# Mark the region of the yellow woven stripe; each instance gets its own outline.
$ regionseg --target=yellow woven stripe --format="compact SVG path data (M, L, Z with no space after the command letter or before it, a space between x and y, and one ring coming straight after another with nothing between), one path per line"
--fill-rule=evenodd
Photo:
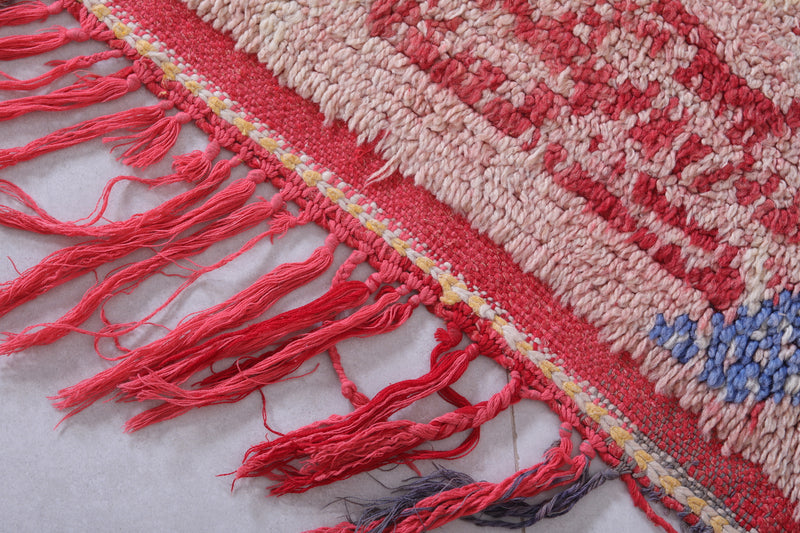
M109 8L102 4L97 4L91 8L92 13L99 19L109 16L111 12Z
M138 53L143 56L153 51L154 51L154 47L149 42L142 39L138 39L135 44L135 47Z
M169 62L165 62L161 64L161 68L164 73L164 78L170 81L174 81L176 79L176 75L182 71L178 66L173 63Z
M293 170L301 163L301 159L297 155L289 153L285 153L280 157L281 161L286 168Z
M208 105L215 114L218 115L224 110L227 109L227 105L221 100L215 96L211 96L208 100Z
M625 442L633 439L630 433L624 429L618 426L614 426L610 428L609 432L612 438L620 447L624 447Z
M416 266L420 268L424 272L427 274L430 274L430 272L435 263L428 257L423 256L418 258L415 262Z
M278 147L278 142L273 139L269 137L264 137L259 140L259 144L265 149L271 153L275 151Z
M587 403L585 407L586 412L595 422L599 422L602 417L608 414L608 411L604 408L593 403Z
M634 458L638 465L641 470L646 470L649 463L653 461L653 457L645 451L641 450L637 450L634 454Z

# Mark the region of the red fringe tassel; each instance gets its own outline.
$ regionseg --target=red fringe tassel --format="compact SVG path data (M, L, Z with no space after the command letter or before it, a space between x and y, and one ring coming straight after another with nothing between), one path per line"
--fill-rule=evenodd
M191 120L191 116L183 112L179 112L175 116L165 117L159 120L144 131L124 136L105 138L103 142L127 141L117 144L114 148L129 146L119 158L124 164L138 168L146 167L161 160L172 147L176 141L182 126Z
M217 164L207 180L170 200L158 207L123 222L110 223L93 229L91 235L107 237L106 240L83 243L65 248L50 255L15 279L0 285L0 317L16 307L62 284L102 265L120 258L140 248L153 245L163 239L171 238L195 224L211 221L218 216L230 213L234 206L243 204L247 199L246 194L252 194L255 184L252 180L240 180L210 199L200 207L179 216L181 210L198 201L216 188L229 176L232 162L223 160ZM0 354L4 347L0 343Z
M57 1L49 5L39 1L30 1L28 2L21 2L14 4L6 5L0 2L0 27L22 25L46 19L51 15L59 14L64 8L61 1Z
M251 448L247 453L245 463L236 471L236 478L259 476L264 476L281 483L270 490L277 494L302 491L318 484L328 483L364 470L366 463L376 466L392 462L405 462L409 457L402 452L412 449L419 441L400 451L388 447L382 449L380 445L381 428L397 436L405 429L407 436L414 432L408 429L415 424L409 421L386 422L391 415L421 399L455 383L464 373L472 360L478 356L479 350L475 344L466 349L448 353L423 377L393 384L385 388L366 404L345 417L335 415L324 421L294 431L273 441L259 444ZM323 480L315 465L322 465L319 460L335 462L325 466L324 471L340 470L338 477ZM357 446L351 450L358 453L359 457L354 457L342 448L344 442ZM304 461L300 470L291 465L297 461ZM367 442L367 435L376 439L371 444ZM387 423L394 427L382 426ZM339 459L335 458L340 451Z
M306 361L337 343L350 337L376 335L397 329L410 315L412 304L400 304L403 309L384 309L395 302L400 296L394 292L388 292L375 303L361 308L348 317L328 323L287 343L279 349L246 361L240 360L231 365L231 372L222 379L205 380L200 388L186 390L151 373L140 376L134 385L137 400L153 399L165 401L164 403L132 418L125 427L130 432L150 424L178 416L193 408L238 401L263 386L285 380ZM127 387L123 385L119 388L127 393Z
M129 352L123 361L93 377L59 392L57 406L61 409L74 409L73 414L113 391L120 383L135 378L142 369L158 368L165 362L172 361L182 353L196 353L195 345L202 340L213 336L225 329L235 327L258 316L264 312L282 297L320 275L331 265L335 243L332 239L328 245L318 248L306 262L283 264L261 278L248 288L222 303L190 317L163 338Z
M453 450L445 451L421 451L414 448L426 442L441 440L463 431L474 430L520 399L519 392L522 380L516 374L506 387L487 401L459 409L436 418L428 423L419 423L406 420L374 422L363 428L348 428L343 431L324 430L327 438L311 443L291 441L293 433L259 446L258 452L251 448L243 464L236 472L236 479L258 475L280 482L269 490L274 494L303 492L313 487L326 484L393 463L402 463L424 459L449 458L462 455L475 445L469 440ZM301 461L299 469L292 464ZM362 408L368 410L372 401Z
M85 107L91 105L113 100L138 89L141 85L140 81L133 73L133 67L127 67L112 75L106 76L88 75L82 78L76 83L70 86L55 90L49 94L24 97L0 102L0 121L8 120L19 117L29 112L42 111L60 111Z
M391 531L399 533L416 533L434 529L459 518L476 514L498 502L535 496L552 489L565 486L578 480L588 466L594 451L585 441L580 445L581 454L572 458L571 432L569 426L561 426L559 445L545 452L544 461L532 467L518 472L499 483L477 482L444 491L419 501L409 513L397 522L389 525ZM335 533L356 532L356 526L348 521L331 528L326 527L312 530L317 533ZM379 521L360 531L382 530L387 526Z
M129 266L112 274L88 292L74 308L55 323L27 328L18 334L10 334L0 346L0 353L10 354L36 345L52 343L78 327L84 321L108 298L130 286L135 286L178 259L198 254L215 243L231 237L268 218L273 212L272 204L260 201L240 208L253 194L256 181L251 177L237 181L196 210L180 224L146 235L137 234L123 242L103 242L81 245L58 252L10 283L9 289L3 290L0 309L3 313L61 283L139 249L163 238L172 238L193 225L225 217L187 237L170 242L162 247L157 255Z
M149 126L164 118L164 111L173 107L172 102L163 101L156 105L129 109L116 113L87 120L72 126L58 130L33 141L24 146L0 150L0 169L12 166L24 161L30 160L47 153L79 144L96 138L119 129L135 130Z
M51 51L69 42L84 42L90 39L90 35L80 28L53 27L40 33L28 35L13 35L0 38L0 60L5 61L19 59L36 55Z
M171 345L168 350L150 353L143 356L142 352L133 353L117 366L123 367L114 372L116 379L115 385L126 399L148 391L150 376L162 381L179 385L187 381L194 375L218 361L259 351L287 336L324 321L333 319L339 313L357 307L365 302L371 291L363 282L347 281L330 289L325 295L303 306L249 326L241 330L223 333L204 342L178 351ZM218 381L226 372L218 372L203 382ZM240 370L240 364L231 366ZM148 374L140 373L147 368Z
M86 68L96 63L109 59L122 57L123 54L121 50L109 50L86 56L78 56L65 61L56 60L48 62L47 64L55 67L43 75L26 80L19 80L10 76L6 73L0 72L0 81L0 90L11 91L28 91L45 86L62 77L72 72Z

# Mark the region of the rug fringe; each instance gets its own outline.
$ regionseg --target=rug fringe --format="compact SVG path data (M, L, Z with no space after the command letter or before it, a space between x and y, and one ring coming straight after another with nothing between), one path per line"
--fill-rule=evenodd
M113 114L96 117L56 131L30 142L24 146L4 149L0 150L0 169L9 167L35 158L41 155L89 141L116 130L125 129L134 131L151 126L164 118L164 112L174 106L171 101L163 101L156 105L128 109Z
M107 76L85 75L72 85L55 90L48 94L27 96L0 102L0 122L20 117L28 113L37 111L42 112L62 111L86 107L92 105L115 100L141 87L141 81L133 72L133 67L126 67L115 73Z
M193 249L189 246L194 242L200 244L204 235L225 228L225 234L237 231L228 227L237 220L231 213L236 208L244 204L255 189L255 180L243 179L235 182L200 206L180 215L180 210L193 204L215 189L230 175L232 161L220 161L203 183L151 210L123 222L114 222L97 228L94 237L100 233L107 239L89 241L64 248L51 254L13 280L0 285L0 316L46 292L53 288L139 249L157 244L161 240L174 238L181 232L197 224L213 221L220 216L227 215L231 218L226 227L221 220L206 229L171 244L171 257L183 257L200 253L201 248ZM163 250L161 255L137 264L136 270L142 275L147 275L146 265L151 266L150 275L169 262ZM16 340L13 344L16 348L11 349L7 343L0 344L0 353L11 353L36 344L29 336L27 341ZM128 275L135 279L127 269L117 273L117 277ZM66 334L67 330L62 329L58 338ZM222 240L223 235L215 235L216 240ZM207 248L213 242L204 242Z
M477 430L482 424L519 399L520 377L513 377L505 389L488 401L462 408L436 418L426 425L405 420L389 421L391 415L423 398L440 391L456 382L480 353L479 346L472 344L465 349L452 351L442 356L425 376L392 384L385 388L367 403L344 417L336 415L326 420L289 433L277 439L259 444L248 450L243 464L236 472L236 478L263 476L278 482L269 490L274 494L301 492L315 486L326 484L392 463L406 463L416 460L461 456L473 447L477 437L467 438L461 446L449 451L424 451L414 449L424 442L440 440L460 431Z
M161 160L175 143L181 130L181 126L191 121L191 116L184 112L179 112L173 116L162 117L145 130L128 135L104 138L103 142L113 143L118 142L113 148L128 147L118 158L126 165L137 168L144 168Z
M55 26L39 33L26 35L13 35L0 38L0 60L6 61L30 57L54 50L70 42L84 42L90 39L90 35L80 28L67 28L59 26Z
M294 338L276 350L245 360L239 360L231 365L230 378L208 380L191 389L184 389L166 382L151 374L141 380L143 386L136 393L136 400L159 400L165 402L130 420L127 430L137 430L141 420L146 418L152 421L158 421L173 417L198 407L233 402L245 397L263 386L285 380L305 362L341 341L353 337L365 337L385 333L396 329L410 317L410 304L392 305L401 297L398 291L389 291L372 304L359 308L348 317L326 323L318 328Z
M254 193L256 184L264 179L263 171L252 171L248 177L237 181L213 197L189 217L182 217L174 225L145 233L140 231L122 242L99 241L72 247L65 254L56 252L57 259L49 256L49 264L41 263L13 282L9 291L3 291L0 315L33 297L24 291L28 288L41 293L65 281L58 274L72 278L164 239L173 239L183 231L196 224L213 221L210 225L186 237L170 241L162 247L157 255L125 267L110 275L88 291L77 305L55 322L31 326L16 334L8 334L0 346L0 353L11 354L38 345L50 344L73 331L83 331L78 327L114 295L129 289L162 270L166 266L180 259L198 254L209 247L268 219L274 212L273 204L264 201L243 205ZM108 335L118 337L119 331Z
M62 1L58 0L48 5L38 1L31 1L19 2L15 4L5 4L0 1L0 27L24 25L34 22L46 20L49 16L57 14L63 11L64 7Z
M93 212L88 216L76 221L61 221L53 217L38 205L34 199L13 183L0 179L0 193L14 200L36 214L32 215L7 206L0 206L0 224L8 227L41 234L74 237L117 238L133 235L142 225L146 226L159 216L177 215L176 202L179 197L145 213L139 214L126 221L117 221L98 226L93 225L102 219L109 202L112 189L117 184L124 181L137 182L152 188L176 182L198 183L208 173L213 159L220 151L218 143L212 141L205 152L199 150L180 156L176 156L173 165L176 173L156 178L140 178L133 176L118 176L108 181L104 188ZM222 164L217 179L225 179L230 169L228 164Z
M589 483L585 473L595 450L584 440L579 448L580 453L574 456L570 425L566 424L561 427L559 440L545 452L543 461L535 466L521 470L499 483L475 482L471 477L449 471L439 471L430 476L417 479L397 489L397 496L376 501L373 505L367 504L361 518L354 523L345 522L333 527L315 529L315 533L374 532L412 532L427 531L461 518L481 521L484 515L497 517L508 516L512 507L523 508L523 514L533 509L535 517L541 509L556 509L552 515L545 510L540 518L562 514L581 497L604 480L602 476ZM523 500L560 487L559 493L537 505L528 505ZM494 520L493 526L520 528L526 524Z
M181 385L200 372L210 368L215 363L226 359L237 358L262 350L286 337L311 327L318 323L330 320L340 313L361 306L372 292L365 283L358 281L347 281L333 287L323 295L307 304L238 330L225 332L199 343L183 348L173 343L162 350L134 350L115 370L114 387L119 389L119 398L133 398L141 395L159 397L154 383L166 383ZM206 386L225 380L236 372L253 365L246 360L238 359L225 370L216 371L201 381L197 385ZM161 345L167 344L166 336L155 343ZM212 330L203 330L203 336L208 337ZM181 325L189 328L192 319ZM178 328L169 334L177 333ZM283 342L282 347L289 343Z
M47 62L46 65L54 67L51 70L41 75L25 80L20 80L0 71L0 90L9 91L28 91L43 87L68 74L79 70L87 68L99 62L109 59L122 57L123 53L119 50L110 50L84 56L78 56L64 61L58 60Z
M71 415L110 393L119 385L129 380L147 382L146 371L154 372L162 368L164 364L177 361L183 356L202 357L203 352L197 352L199 342L217 335L225 329L234 328L262 314L282 297L319 276L331 265L336 240L331 239L328 244L319 248L304 263L286 263L265 275L244 290L220 304L189 317L164 337L144 346L131 350L120 363L77 385L60 391L56 405L59 409L72 409ZM142 391L139 395L148 394Z

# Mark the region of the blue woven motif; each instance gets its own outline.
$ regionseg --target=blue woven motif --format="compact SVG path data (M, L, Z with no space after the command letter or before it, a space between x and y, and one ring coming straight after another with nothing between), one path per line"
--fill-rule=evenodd
M779 296L777 304L772 300L764 300L757 311L750 314L745 306L740 307L732 323L726 324L722 313L716 313L711 317L712 332L698 335L696 321L691 320L686 314L677 317L672 325L667 322L662 314L656 315L656 322L650 333L650 338L660 346L665 347L680 362L685 364L695 357L706 357L705 366L698 379L713 388L726 388L726 401L740 403L753 394L758 402L771 396L777 403L786 396L790 397L793 405L800 404L800 297L784 290Z

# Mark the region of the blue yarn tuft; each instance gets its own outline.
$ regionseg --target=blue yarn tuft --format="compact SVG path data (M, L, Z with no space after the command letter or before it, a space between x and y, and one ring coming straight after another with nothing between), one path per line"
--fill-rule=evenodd
M698 332L697 323L686 314L678 316L671 323L661 314L657 315L648 337L658 345L667 348L678 362L685 364L700 356L705 358L704 366L697 379L713 389L724 388L726 401L739 404L752 396L757 402L770 398L777 403L789 394L793 405L800 403L800 392L796 376L800 375L800 297L784 289L776 299L763 300L757 309L751 312L744 306L739 307L731 323L727 323L722 312L712 314L709 331Z

